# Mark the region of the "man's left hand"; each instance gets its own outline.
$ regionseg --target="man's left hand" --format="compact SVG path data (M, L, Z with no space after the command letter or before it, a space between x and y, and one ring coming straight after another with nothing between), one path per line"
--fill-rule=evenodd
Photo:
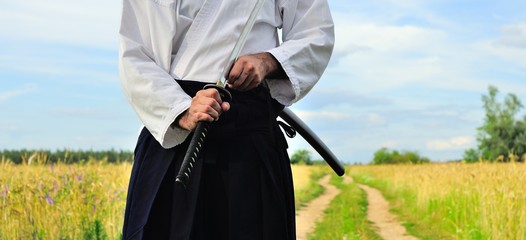
M228 82L228 86L233 89L240 91L247 91L252 89L258 86L266 77L275 73L279 71L283 71L280 64L278 62L270 53L264 52L260 53L242 56L235 62L228 76L227 75Z

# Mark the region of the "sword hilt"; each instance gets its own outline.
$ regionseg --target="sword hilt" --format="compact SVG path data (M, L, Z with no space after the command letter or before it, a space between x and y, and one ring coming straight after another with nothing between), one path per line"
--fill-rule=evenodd
M204 145L205 140L207 136L211 123L207 121L200 121L197 125L187 150L181 166L176 176L175 182L181 184L185 189L187 186L189 181L196 163L198 159L200 152ZM204 89L214 88L218 91L222 101L226 102L230 102L232 99L230 92L223 87L212 84L208 84L204 86Z

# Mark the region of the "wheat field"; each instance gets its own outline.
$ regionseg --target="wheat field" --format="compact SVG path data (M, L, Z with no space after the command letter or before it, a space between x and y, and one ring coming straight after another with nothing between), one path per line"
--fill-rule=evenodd
M88 164L26 164L16 165L3 160L0 164L0 204L2 210L0 214L0 240L9 239L120 239L123 219L128 182L132 165L130 163L110 164L94 161ZM305 166L293 166L296 192L310 186L309 177L314 168Z
M478 163L474 164L452 163L446 164L397 165L363 166L354 166L350 168L350 174L359 182L374 186L380 189L394 205L394 211L400 214L405 221L415 224L414 229L425 239L526 239L526 163Z
M123 220L123 212L131 164L127 163L119 164L78 164L16 165L4 161L0 167L0 204L2 208L0 215L0 239L95 239L104 238L115 239L119 238Z
M358 166L349 167L347 173L357 181L380 189L392 204L393 209L408 226L411 233L426 239L526 239L526 191L526 164L518 163L484 163L472 164L450 163L446 164ZM122 226L126 194L131 167L131 163L111 164L94 161L82 164L26 164L16 165L3 160L0 164L0 240L7 239L119 239ZM315 175L322 175L331 172L317 166L293 165L293 174L298 207L321 192L312 190L317 187Z

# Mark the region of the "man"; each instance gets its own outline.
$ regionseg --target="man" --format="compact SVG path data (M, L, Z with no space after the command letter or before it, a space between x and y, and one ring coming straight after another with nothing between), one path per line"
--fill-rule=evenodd
M256 0L235 1L231 0L124 0L120 33L120 77L124 92L144 126L137 143L128 194L123 232L123 239L295 239L294 202L292 179L286 142L275 120L284 105L290 105L304 96L316 83L327 66L334 43L333 23L326 0L266 0L239 58L227 76L228 88L234 99L229 103L223 102L215 89L202 90L204 84L216 82ZM200 120L213 122L188 187L184 189L174 183L175 172L179 169L193 131ZM277 29L281 29L282 43Z

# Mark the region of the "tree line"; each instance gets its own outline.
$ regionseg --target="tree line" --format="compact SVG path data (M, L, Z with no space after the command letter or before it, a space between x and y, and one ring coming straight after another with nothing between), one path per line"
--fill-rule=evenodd
M68 164L73 163L86 163L90 161L98 161L112 163L133 162L133 151L115 150L114 149L108 150L67 150L69 149L50 151L52 150L38 150L22 149L20 150L4 150L0 151L0 160L4 162L8 161L17 164L29 164L38 163L42 164L51 163L64 163Z
M418 164L427 163L431 162L429 158L422 156L416 151L404 151L400 152L397 150L390 150L384 147L375 152L373 157L372 164Z

